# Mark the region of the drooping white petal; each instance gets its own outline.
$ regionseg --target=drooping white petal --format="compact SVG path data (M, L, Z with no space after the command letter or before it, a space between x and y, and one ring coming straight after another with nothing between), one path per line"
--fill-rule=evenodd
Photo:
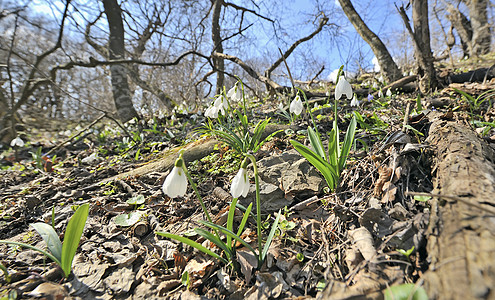
M355 93L351 101L350 105L351 107L358 106L359 104L359 102Z
M246 197L249 191L249 182L247 178L247 173L245 168L240 168L238 172L234 178L232 182L231 189L231 194L233 198L237 198L241 196Z
M219 110L216 106L212 105L214 106L210 106L205 112L205 116L211 118L217 118L218 116L218 110Z
M13 139L10 144L12 148L13 147L17 146L19 147L23 147L25 143L24 142L20 137L17 137Z
M388 89L386 93L387 98L388 97L391 97L392 95L392 93L390 89Z
M301 100L299 95L297 95L293 100L290 105L290 110L289 108L290 113L292 113L296 115L300 115L302 112L303 108L303 104Z
M377 82L374 82L372 88L374 89L378 89L378 85Z
M378 91L378 96L379 98L383 98L383 93L381 89Z
M342 76L341 76L336 86L335 93L335 97L338 101L344 94L346 95L347 99L351 99L353 93L351 84Z
M172 198L185 195L187 188L187 178L184 172L181 167L174 166L174 167L165 180L162 189L165 194Z

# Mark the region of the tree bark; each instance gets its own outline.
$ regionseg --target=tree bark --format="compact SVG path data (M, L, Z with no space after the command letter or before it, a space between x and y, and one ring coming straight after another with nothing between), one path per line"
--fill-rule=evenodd
M350 0L338 0L344 12L359 34L370 46L373 52L377 58L381 69L384 75L388 81L395 81L401 77L401 73L397 65L392 58L386 47L377 35L372 31L368 27L354 8Z
M222 40L220 33L220 23L219 23L221 11L224 1L222 0L213 0L212 27L212 39L214 47L213 52L223 53L223 49ZM222 92L224 84L224 72L225 68L224 63L224 58L220 56L213 56L213 62L217 77L216 84L216 93L219 94Z
M471 23L466 16L451 4L446 2L445 3L449 14L447 17L457 32L460 38L463 51L464 55L468 57L472 54L472 49L471 42L473 34Z
M470 11L471 25L473 30L472 41L471 39L472 49L472 55L477 56L489 53L491 44L491 35L490 26L488 22L487 12L488 0L470 0L468 5Z
M120 64L116 64L110 66L113 97L119 118L124 123L134 118L138 118L139 116L133 106L130 94L126 67ZM125 58L124 33L122 14L121 9L116 0L103 0L103 3L109 26L110 35L109 38L109 56L110 60L121 59Z
M427 93L437 86L436 74L433 63L433 56L431 51L428 14L428 0L412 0L412 12L414 32L411 26L408 17L403 6L398 9L401 16L408 31L412 38L415 50L415 55L417 62L417 69L419 88L422 93Z

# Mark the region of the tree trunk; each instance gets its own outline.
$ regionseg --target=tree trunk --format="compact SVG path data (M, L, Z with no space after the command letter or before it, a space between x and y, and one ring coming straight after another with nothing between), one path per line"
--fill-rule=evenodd
M430 39L428 15L428 0L412 0L412 12L414 32L411 26L407 15L403 6L399 8L399 12L409 33L412 38L415 50L415 55L417 63L417 69L419 88L422 93L427 93L437 86L436 74L433 63L433 57L430 44Z
M491 44L491 37L490 26L488 22L487 12L488 0L470 0L468 5L470 11L471 25L473 30L472 41L471 39L472 49L472 55L477 56L489 53Z
M357 31L360 35L370 46L373 52L377 58L381 69L383 71L384 75L388 81L395 81L401 77L401 73L398 67L392 58L386 47L380 39L375 33L371 31L359 15L353 6L350 0L338 0L344 12Z
M220 33L220 23L219 23L221 11L223 4L223 0L213 0L212 27L212 38L214 49L212 52L223 53L222 39ZM222 92L224 84L224 61L223 57L213 56L213 61L217 76L216 87L216 93L219 94Z
M472 47L471 42L473 34L471 23L466 16L451 4L446 2L447 10L449 13L447 17L457 32L460 38L463 51L464 55L468 57L472 54Z
M127 76L127 69L122 65L116 64L110 66L112 89L114 101L120 120L124 123L134 118L138 118L139 117L132 103ZM103 0L104 7L108 22L110 34L109 39L109 60L120 59L125 59L124 32L121 9L116 0Z

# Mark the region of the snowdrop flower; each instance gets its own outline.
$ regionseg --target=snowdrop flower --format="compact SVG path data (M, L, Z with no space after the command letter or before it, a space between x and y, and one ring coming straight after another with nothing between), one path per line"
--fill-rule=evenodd
M377 78L382 84L384 81L384 79L383 75L381 75Z
M212 106L210 106L205 112L205 117L214 118L218 118L218 114L219 108L214 105Z
M223 116L225 114L225 110L228 108L228 104L224 96L222 95L220 95L220 96L216 98L214 102L214 106L217 107L217 111L220 111Z
M299 95L297 95L293 100L290 105L290 113L293 113L298 116L302 113L303 108L303 104L301 100Z
M351 99L353 93L352 91L352 87L348 81L342 76L341 76L336 86L335 91L335 97L338 101L342 96L344 93L348 99Z
M377 82L374 82L372 86L373 89L378 89L378 85Z
M387 98L388 97L391 97L392 95L392 93L390 89L388 89L386 93Z
M242 92L240 88L238 88L238 84L236 83L227 93L227 97L236 102L239 102L241 99L242 101Z
M350 106L353 107L358 106L359 104L359 102L356 96L356 95L355 93L351 101Z
M175 198L176 197L185 195L187 188L187 178L185 173L181 166L174 165L174 167L165 180L163 185L162 190L165 194L171 198Z
M378 91L378 96L379 98L383 98L383 93L381 89Z
M233 198L237 198L241 196L246 197L249 191L249 183L246 169L242 167L241 167L238 172L234 178L232 182L231 189L231 194Z
M23 147L25 143L24 142L20 137L17 137L13 139L10 144L11 147Z
M282 102L280 102L278 106L278 109L282 111L284 111L284 106Z

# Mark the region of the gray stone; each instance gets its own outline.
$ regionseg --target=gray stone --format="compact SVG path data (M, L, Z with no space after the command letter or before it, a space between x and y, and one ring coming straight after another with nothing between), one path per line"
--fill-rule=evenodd
M293 149L278 155L272 155L262 159L257 162L259 177L260 175L260 196L261 208L263 212L274 212L286 206L288 207L293 203L295 198L301 199L305 199L319 193L323 187L325 182L319 172L304 158L295 150ZM240 203L247 206L250 202L255 201L255 185L251 185L250 191L247 197L240 199Z

